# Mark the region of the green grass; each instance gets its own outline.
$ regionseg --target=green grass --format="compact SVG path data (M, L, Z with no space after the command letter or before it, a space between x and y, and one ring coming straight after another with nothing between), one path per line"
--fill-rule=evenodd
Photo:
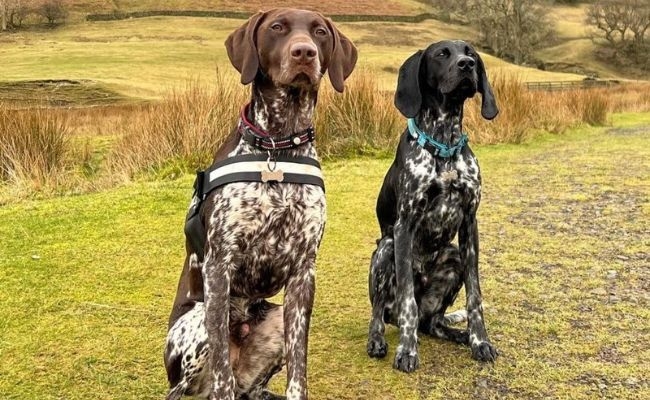
M421 370L408 376L390 368L397 342L397 329L388 327L389 356L383 361L371 360L364 354L370 307L367 297L367 268L378 230L373 211L375 198L390 159L359 159L325 163L328 204L328 223L318 262L316 301L310 337L309 370L311 399L533 399L552 398L583 399L600 398L637 399L650 397L649 366L648 250L650 114L614 115L615 128L584 128L562 136L548 135L521 145L476 146L484 183L482 204L479 212L482 284L488 332L502 354L494 366L481 365L471 359L469 349L422 336L420 343ZM0 399L162 399L166 389L162 352L167 318L183 259L182 221L191 192L191 176L171 181L139 182L98 193L38 200L23 200L0 208L0 288ZM284 386L282 374L272 384L277 391ZM454 308L464 306L462 295Z

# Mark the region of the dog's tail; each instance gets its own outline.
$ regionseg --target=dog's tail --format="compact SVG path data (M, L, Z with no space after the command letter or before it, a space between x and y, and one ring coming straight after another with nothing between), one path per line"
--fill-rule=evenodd
M459 323L467 321L467 314L466 310L461 309L445 315L444 317L444 321L445 325L450 325Z

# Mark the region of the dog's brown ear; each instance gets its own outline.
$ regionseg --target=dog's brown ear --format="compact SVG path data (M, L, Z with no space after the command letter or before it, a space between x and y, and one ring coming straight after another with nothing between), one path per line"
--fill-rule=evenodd
M493 92L488 80L486 70L483 61L477 52L478 68L477 72L478 76L478 90L482 96L482 100L481 113L483 117L488 120L492 120L497 116L499 111L496 102Z
M259 68L259 58L256 43L256 36L257 30L264 18L265 13L259 12L249 18L247 22L228 36L225 43L228 56L232 64L241 74L241 83L245 85L250 83L254 80Z
M411 55L402 65L399 70L398 81L394 101L396 107L406 118L414 118L420 110L422 102L422 97L419 79L421 66L421 62L424 52L419 49L415 54Z
M341 93L344 91L344 82L350 75L354 69L357 61L357 50L353 43L335 27L330 18L324 18L333 37L333 48L328 67L328 74L333 87L337 91Z

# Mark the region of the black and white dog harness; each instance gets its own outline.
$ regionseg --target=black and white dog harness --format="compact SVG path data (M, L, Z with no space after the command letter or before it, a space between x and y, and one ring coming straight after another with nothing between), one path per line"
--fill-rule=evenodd
M194 184L193 200L186 218L185 233L200 260L203 260L206 232L198 213L208 194L217 188L234 182L259 182L273 184L291 183L298 184L316 185L325 190L320 164L315 158L300 156L276 156L274 151L293 148L314 141L314 131L313 127L284 138L273 140L270 136L253 125L246 117L247 106L242 109L238 130L244 140L265 153L236 155L216 163L204 171L198 171Z

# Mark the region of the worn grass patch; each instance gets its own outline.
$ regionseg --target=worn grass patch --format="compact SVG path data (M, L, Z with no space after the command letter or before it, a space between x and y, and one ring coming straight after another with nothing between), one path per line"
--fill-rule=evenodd
M137 99L128 98L113 91L96 82L85 80L74 80L60 79L58 80L40 80L5 82L0 82L0 102L19 107L47 106L62 107L67 106L112 105L136 102Z
M328 190L328 224L318 260L317 293L310 338L309 370L312 399L490 399L595 398L638 399L650 397L649 303L650 275L648 227L650 188L649 181L650 139L647 115L616 115L617 128L582 129L561 137L548 135L524 145L476 146L483 173L484 193L479 215L482 253L480 259L487 325L491 338L502 353L495 366L474 363L467 348L424 337L420 341L422 368L409 376L390 368L397 342L397 329L388 327L389 355L385 361L371 360L364 354L370 307L367 297L367 268L378 230L373 211L376 195L390 160L362 159L325 163ZM174 181L142 182L104 192L37 201L27 200L0 208L0 287L0 399L160 399L167 389L161 360L166 323L183 257L182 224L191 189L191 176ZM278 391L284 387L282 375L272 383Z

